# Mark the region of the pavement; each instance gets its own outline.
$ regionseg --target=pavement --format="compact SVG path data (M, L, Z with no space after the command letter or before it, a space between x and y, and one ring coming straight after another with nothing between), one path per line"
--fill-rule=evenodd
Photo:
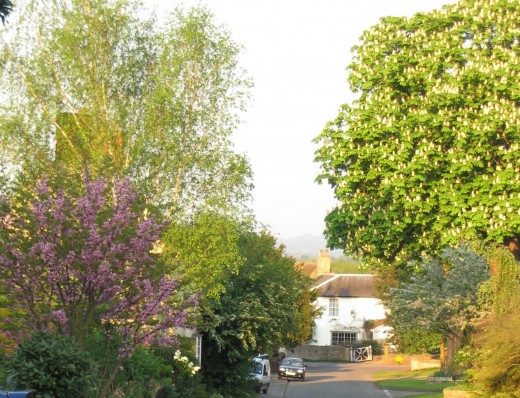
M266 397L270 397L283 398L285 394L285 391L287 387L287 383L288 383L286 379L278 379L277 375L275 374L273 375L272 375L270 380L270 384Z

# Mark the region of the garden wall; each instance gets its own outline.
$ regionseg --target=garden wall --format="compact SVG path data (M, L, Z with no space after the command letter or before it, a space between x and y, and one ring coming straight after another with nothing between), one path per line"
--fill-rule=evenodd
M301 345L290 349L285 349L286 356L291 357L297 357L309 360L318 361L350 361L350 351L349 347L341 346L327 346L305 345ZM402 354L388 353L384 355L374 355L373 360L383 364L403 364L413 370L436 368L440 368L440 359L436 356L427 354L421 355L408 355Z

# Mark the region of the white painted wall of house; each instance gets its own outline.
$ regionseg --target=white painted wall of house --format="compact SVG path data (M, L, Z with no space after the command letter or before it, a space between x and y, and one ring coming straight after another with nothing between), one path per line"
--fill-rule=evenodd
M383 305L379 299L373 298L339 298L339 312L338 316L329 316L329 297L318 297L317 301L317 305L324 309L321 317L316 319L313 337L310 344L323 346L327 345L331 345L331 332L335 331L342 332L353 332L357 333L357 339L360 340L364 338L364 334L363 325L365 320L376 320L385 318L385 310Z

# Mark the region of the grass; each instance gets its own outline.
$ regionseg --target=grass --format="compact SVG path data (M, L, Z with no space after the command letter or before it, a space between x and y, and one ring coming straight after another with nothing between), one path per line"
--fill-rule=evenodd
M434 369L422 369L424 370L411 371L407 370L403 370L388 372L378 372L374 373L373 377L377 380L398 379L402 378L415 379L424 379L429 376L432 376L435 371Z
M378 382L379 386L386 389L399 390L423 391L434 392L438 391L442 392L444 388L448 387L453 386L453 382L433 383L427 383L426 379L419 380L415 379L401 378L403 379L398 379L382 380Z
M376 373L374 377L377 381L378 387L390 390L415 391L420 392L431 392L431 394L420 394L408 397L409 398L417 397L426 398L442 398L443 396L442 390L447 387L453 386L453 382L448 382L431 384L427 383L427 377L432 376L434 371L431 369L424 369L426 370L414 371L407 371L381 372Z

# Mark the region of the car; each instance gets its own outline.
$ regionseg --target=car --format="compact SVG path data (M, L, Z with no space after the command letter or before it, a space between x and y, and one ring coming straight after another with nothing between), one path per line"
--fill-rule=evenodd
M278 378L286 377L288 379L298 379L304 382L305 378L306 367L303 360L301 358L287 357L282 360L279 366L278 373Z
M0 390L0 398L21 398L28 397L33 394L30 394L31 391L6 391Z
M254 358L253 363L251 370L251 375L255 380L256 390L258 393L262 392L266 395L270 384L271 371L270 364L267 355L261 355Z

